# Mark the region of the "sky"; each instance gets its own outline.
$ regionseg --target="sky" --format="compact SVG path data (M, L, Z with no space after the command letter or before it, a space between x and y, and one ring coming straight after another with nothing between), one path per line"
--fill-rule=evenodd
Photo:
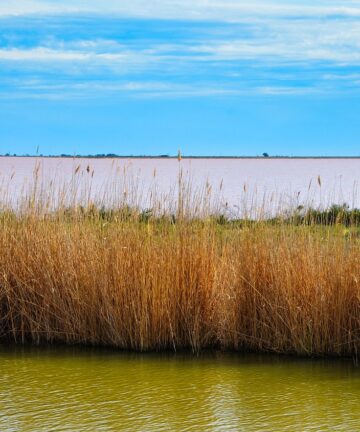
M256 0L248 1L222 0L133 0L129 1L71 0L5 0L0 3L0 154L80 154L115 153L121 155L176 155L179 147L184 155L238 156L245 155L254 156L262 154L296 156L360 156L360 1L351 0L307 1Z

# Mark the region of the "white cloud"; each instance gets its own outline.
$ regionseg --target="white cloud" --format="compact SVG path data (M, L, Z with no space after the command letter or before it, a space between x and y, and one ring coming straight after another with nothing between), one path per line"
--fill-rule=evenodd
M40 82L26 85L17 84L19 89L28 90L32 95L38 89L40 97L64 90L70 94L93 94L113 91L145 96L168 95L199 95L259 93L264 94L294 94L315 91L348 91L351 87L358 88L359 82L357 74L343 74L343 66L360 67L360 2L354 1L318 0L315 5L308 0L290 1L276 0L247 2L224 0L151 0L114 1L78 0L57 2L41 0L14 1L9 5L0 4L0 15L40 13L71 13L88 11L100 14L106 19L107 15L175 18L238 21L247 25L230 24L219 28L216 23L207 25L205 32L191 33L193 27L189 26L188 33L182 38L152 38L152 30L137 39L122 39L111 33L108 40L106 31L97 38L92 38L91 27L87 28L89 39L77 39L76 33L67 34L64 25L64 38L52 36L44 19L43 37L36 40L37 45L26 48L10 44L0 48L0 68L17 63L28 75L40 77ZM317 69L316 64L330 63L333 69ZM40 74L49 71L61 72L59 80L53 75ZM98 19L102 30L106 27L99 16L95 15L94 22ZM132 76L133 72L142 73L141 82ZM98 82L90 80L92 72L99 78ZM66 76L66 85L61 82L61 76ZM118 83L120 77L128 82ZM61 26L62 18L55 21ZM186 86L180 82L194 83ZM171 84L164 82L170 77ZM173 21L174 33L177 24ZM275 73L272 67L279 67Z
M269 86L265 87L261 87L257 88L255 92L259 94L270 95L299 95L307 94L320 93L324 91L320 88L310 87L311 88L303 87L296 87L286 86L288 87L280 86Z
M78 7L70 5L70 2L67 6L65 1L61 6L60 1L57 5L52 2L43 1L21 0L11 0L9 1L0 3L0 17L5 16L39 14L49 14L70 13L79 12L81 11Z
M117 14L123 16L129 16L151 18L189 19L203 19L235 21L244 19L247 15L268 17L270 16L299 15L317 16L334 15L360 16L360 7L359 2L346 0L340 1L325 1L311 2L307 0L290 2L278 0L269 0L265 1L255 0L251 1L209 0L135 0L128 1L120 0L64 0L57 2L49 0L13 0L0 5L0 15L50 14L63 13L86 12L101 14Z
M360 65L360 29L358 20L334 20L310 19L301 18L295 21L289 20L272 20L252 26L250 36L241 38L234 38L235 32L230 38L216 39L198 43L188 49L197 54L205 60L227 61L246 60L252 60L265 63L271 63L275 65L279 62L307 62L308 66L313 61L321 61L337 63Z
M347 64L360 65L360 51L354 48L353 50L342 50L340 46L332 46L310 44L295 41L291 44L281 40L273 43L262 44L245 42L240 40L223 43L214 42L208 45L193 47L191 51L199 53L198 59L205 61L230 61L249 60L258 61L265 65L266 63L276 65L287 63L317 61L333 62Z
M12 49L0 49L0 61L24 62L29 63L45 63L51 67L51 64L67 62L89 63L95 66L100 64L104 65L115 66L121 64L133 64L133 65L151 61L151 59L147 59L145 53L133 51L133 52L128 51L120 52L105 52L87 51L59 49L52 49L45 47L35 47L37 48L23 49L14 48Z
M182 84L158 81L142 81L106 82L89 81L78 83L67 82L61 83L43 83L38 80L22 80L15 82L17 91L0 91L0 98L13 99L24 99L29 98L34 99L58 99L99 97L120 96L135 98L143 98L190 97L202 97L222 95L232 96L242 94L246 96L254 92L247 90L241 90L234 88L228 88L220 86L215 87L207 85Z
M222 40L219 36L212 38L210 28L208 40L200 40L189 47L186 41L174 43L159 41L156 46L148 45L146 49L133 46L128 48L115 41L103 39L75 40L65 42L53 41L54 45L48 44L30 50L13 48L0 50L0 60L47 61L81 61L94 60L105 63L127 61L148 63L180 60L189 61L205 61L213 59L219 61L252 59L262 61L307 61L316 60L359 64L360 58L360 2L345 0L341 3L337 1L318 1L314 7L308 0L288 2L271 0L265 2L256 0L252 3L239 1L221 0L171 0L133 0L129 2L109 0L105 2L94 0L66 0L57 3L53 1L31 1L15 0L9 5L0 5L0 15L7 13L63 12L87 10L104 14L112 12L122 15L132 15L162 17L175 17L223 19L233 21L239 20L251 25L251 36L246 38L236 38L236 29ZM330 13L346 14L356 18L348 19L343 16L336 19L326 19L321 16ZM283 18L289 13L297 17L295 20ZM191 58L186 56L191 53L196 55ZM216 24L213 28L216 34Z
M0 49L0 60L15 61L47 62L51 62L78 61L90 60L91 57L89 53L84 52L62 51L54 50L46 48L40 47L30 49Z

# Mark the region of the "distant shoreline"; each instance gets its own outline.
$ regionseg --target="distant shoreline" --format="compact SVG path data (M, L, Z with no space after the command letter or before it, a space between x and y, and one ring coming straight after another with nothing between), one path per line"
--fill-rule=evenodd
M108 155L69 155L65 154L59 155L32 155L24 154L26 155L3 154L0 158L53 158L84 159L178 159L178 156L174 155L124 155L106 154ZM360 159L360 156L205 156L182 155L180 159L258 159L262 160L269 159Z

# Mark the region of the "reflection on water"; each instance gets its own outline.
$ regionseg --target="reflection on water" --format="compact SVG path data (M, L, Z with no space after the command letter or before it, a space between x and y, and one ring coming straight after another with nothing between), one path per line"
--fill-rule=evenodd
M360 370L349 360L298 360L281 357L226 354L210 354L194 357L189 354L166 355L144 354L126 354L112 351L71 348L4 348L0 348L0 430L44 431L53 430L87 431L92 430L168 431L232 431L237 430L252 431L357 430L360 423Z

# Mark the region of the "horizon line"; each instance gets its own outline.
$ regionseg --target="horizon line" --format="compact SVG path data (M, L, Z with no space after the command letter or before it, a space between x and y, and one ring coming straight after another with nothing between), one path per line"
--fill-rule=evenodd
M0 154L0 158L10 158L8 157L16 158L20 157L25 158L60 158L87 159L179 159L179 155L170 155L166 154L154 155L120 155L111 153L105 154L91 154L85 155L77 154L73 155L67 154L13 154L8 153L4 154ZM298 155L294 156L282 155L272 155L265 154L256 156L246 155L226 155L222 156L208 155L181 155L180 159L360 159L360 155L344 156L340 155L336 156L314 155L310 156Z

